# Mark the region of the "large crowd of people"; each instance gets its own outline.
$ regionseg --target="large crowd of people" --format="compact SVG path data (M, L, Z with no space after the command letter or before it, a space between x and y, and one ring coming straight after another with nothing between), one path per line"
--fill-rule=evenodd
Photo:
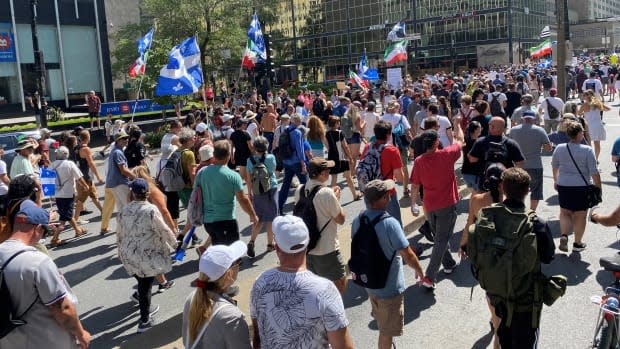
M559 198L560 233L559 252L578 251L586 250L587 196L592 185L601 189L600 164L601 142L606 140L604 113L609 110L604 100L614 101L619 71L605 60L586 63L567 73L566 86L558 86L554 69L519 66L403 78L398 87L385 84L373 89L351 87L326 93L302 89L293 97L284 88L263 95L255 89L243 94L236 85L224 85L202 110L195 107L183 117L167 122L160 147L161 158L152 169L140 127L107 117L104 128L109 144L99 154L106 158L105 177L98 172L89 143L90 131L79 127L63 135L60 148L50 155L49 130L41 130L41 140L23 139L9 172L0 160L0 209L7 220L1 227L0 263L14 259L4 273L13 303L26 324L0 339L0 347L27 348L49 344L45 337L61 333L84 348L91 340L75 311L73 294L45 249L71 243L60 237L72 229L76 238L88 233L82 216L89 196L101 215L100 236L116 232L119 258L127 273L137 279L137 291L129 296L140 308L139 334L154 326L158 306L151 303L151 287L155 280L160 292L176 284L164 275L174 267L169 254L183 247L188 233L200 256L196 289L188 297L183 310L182 337L186 347L250 348L267 347L298 348L353 348L342 298L350 278L338 236L338 227L345 223L347 214L342 206L344 187L355 201L363 199L366 209L352 221L352 237L370 224L390 265L382 288L367 288L379 331L378 348L390 348L393 337L403 335L404 264L413 269L423 288L434 290L438 273L452 274L459 264L450 247L460 200L458 182L464 182L471 194L469 216L460 243L460 258L467 258L470 231L474 236L480 208L503 203L512 210L535 210L544 198L542 154L551 154L552 179ZM527 326L528 317L489 297L497 348L528 347L535 343L538 325ZM260 275L251 291L250 323L254 326L251 338L245 316L236 306L238 264L262 251L275 253L280 264ZM404 235L400 200L410 200L412 216L423 214L426 220L419 232L434 245L426 271L421 267L414 249ZM57 173L53 213L41 209L43 197L39 174L44 167ZM240 242L237 205L249 216L252 227L249 243ZM613 226L619 213L592 213L592 220ZM620 154L620 139L613 146L612 160L617 164ZM96 184L104 185L104 203L99 203ZM101 102L88 102L91 116ZM558 98L559 89L565 89L568 100ZM401 185L402 199L394 187ZM110 221L116 207L116 223Z

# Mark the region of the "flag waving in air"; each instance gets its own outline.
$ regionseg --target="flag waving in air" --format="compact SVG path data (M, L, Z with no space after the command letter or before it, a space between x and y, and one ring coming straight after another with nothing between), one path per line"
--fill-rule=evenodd
M247 33L248 41L243 55L242 66L248 69L252 69L256 63L263 63L267 61L267 56L265 43L259 19L256 13L252 16L252 20Z
M364 80L357 74L354 71L350 70L349 73L350 82L354 85L357 84L360 88L365 89L371 88L368 82L369 81Z
M153 38L154 29L152 28L145 36L141 38L137 41L137 45L139 56L135 61L130 67L129 74L131 77L135 77L139 75L143 75L145 71L147 55L147 52L150 48L152 44Z
M359 76L363 76L369 68L368 65L366 53L366 49L364 49L363 53L357 68Z
M159 79L155 91L155 95L159 96L172 95L185 95L197 92L203 81L199 46L194 35L173 48L169 54L169 63L161 69Z
M536 46L529 49L531 58L535 59L544 57L552 54L552 46L551 41L548 39Z
M387 36L387 40L390 41L399 41L406 37L405 30L405 22L406 21L402 20L397 23L394 26L388 34Z
M397 42L387 48L384 55L384 59L386 64L390 65L395 64L402 61L406 61L408 57L406 49L407 43L406 39L401 41Z

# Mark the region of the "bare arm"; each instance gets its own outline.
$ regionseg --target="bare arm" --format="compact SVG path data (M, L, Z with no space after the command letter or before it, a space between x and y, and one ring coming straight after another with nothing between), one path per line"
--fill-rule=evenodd
M261 348L260 337L258 329L258 324L256 319L252 317L252 343L253 349L259 349Z
M80 150L80 157L86 159L90 170L94 174L97 179L98 183L103 183L102 177L101 177L93 160L92 153L91 149L89 147L85 147L81 149Z
M618 205L614 211L610 214L608 215L604 215L597 212L593 209L591 216L591 220L602 225L607 226L612 226L616 225L620 223L620 205Z
M414 270L416 279L422 280L424 277L424 273L420 265L419 260L416 255L412 250L411 246L407 246L407 247L400 250L399 252L404 262Z
M135 179L136 177L127 167L125 164L119 164L117 166L121 174L131 180Z
M346 217L344 210L344 209L341 208L341 209L337 216L333 218L335 222L339 225L340 225L344 224Z
M7 174L6 173L1 175L0 176L0 181L1 181L7 185L9 185L10 181L10 180Z
M394 172L395 182L401 184L399 183L403 183L404 179L404 175L403 170L402 168L397 168L399 169L395 169Z
M330 345L332 349L353 349L354 347L348 331L347 327L346 327L333 331L327 331L327 338Z
M601 183L601 179L600 174L593 174L592 177L594 184L595 185L599 188L602 188Z
M250 217L250 221L253 223L257 223L258 222L258 218L254 210L251 202L248 197L243 191L242 189L235 194L237 199L238 200L241 207Z
M67 297L65 297L55 303L48 306L48 309L51 311L52 315L61 327L68 331L71 335L75 337L80 344L80 348L87 348L90 342L90 333L83 328L77 314L76 308Z

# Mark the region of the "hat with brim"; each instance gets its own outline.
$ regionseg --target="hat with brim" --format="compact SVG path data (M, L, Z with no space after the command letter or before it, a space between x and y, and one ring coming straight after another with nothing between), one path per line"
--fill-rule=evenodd
M124 130L120 130L115 136L115 141L117 141L123 139L129 138L129 136Z
M27 140L23 140L19 142L17 147L16 150L18 151L30 148L35 148L34 144L31 141Z
M239 240L229 245L213 245L204 252L200 258L199 263L199 271L204 274L209 278L209 281L215 281L221 278L233 265L238 260L246 256L247 250L246 244Z
M386 194L392 191L395 187L395 182L392 180L371 180L366 186L364 191L364 195L366 199L370 202L375 202L382 198Z
M288 114L282 114L280 117L280 119L288 119L286 120L290 119L290 115Z
M230 114L224 114L222 117L222 121L225 122L227 122L235 118L234 117L234 116Z
M248 122L256 117L256 115L255 113L251 111L247 111L245 114L244 118L243 120Z
M308 171L310 176L316 175L327 169L329 169L335 167L335 162L330 160L326 160L322 158L318 157L312 159L309 163L309 167Z

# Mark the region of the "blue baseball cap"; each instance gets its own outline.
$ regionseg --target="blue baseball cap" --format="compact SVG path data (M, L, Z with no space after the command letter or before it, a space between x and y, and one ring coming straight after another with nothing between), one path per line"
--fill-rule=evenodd
M149 191L149 187L148 183L145 179L141 178L136 178L136 179L132 181L129 183L129 187L132 192L136 194L144 194L148 192Z
M19 211L15 218L15 222L24 224L41 225L45 225L49 224L49 213L45 210L41 208L33 206L29 206L24 208Z

